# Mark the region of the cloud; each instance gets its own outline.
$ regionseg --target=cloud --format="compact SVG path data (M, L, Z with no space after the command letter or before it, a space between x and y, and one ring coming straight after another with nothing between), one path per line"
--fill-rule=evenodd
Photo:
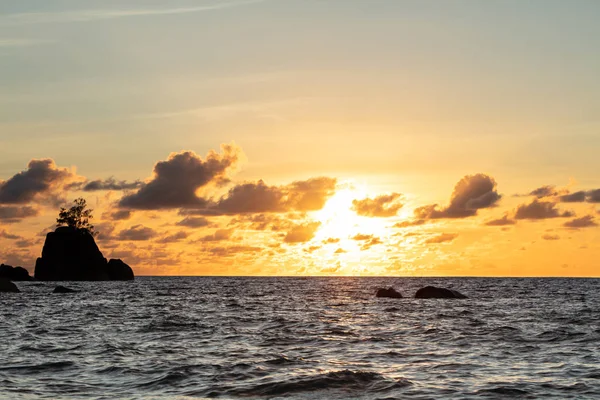
M489 226L501 226L512 225L516 224L516 221L512 219L507 215L509 214L505 214L504 216L498 219L491 220L487 221L484 225Z
M311 222L293 226L290 231L289 230L284 238L284 242L292 244L295 243L301 243L310 241L314 236L317 230L321 224L320 222Z
M600 202L600 189L595 189L586 191L582 190L571 193L567 188L558 189L554 186L544 186L529 193L539 199L553 197L554 201L566 203L577 203L588 202L593 203Z
M193 228L205 227L210 225L210 221L206 218L202 217L187 217L175 223L178 226L182 226L186 227Z
M180 241L186 239L188 236L187 232L181 231L170 235L167 235L161 238L156 241L158 243L171 243Z
M594 189L596 190L592 190L587 193L587 201L591 203L600 203L600 189Z
M565 227L572 228L578 228L593 227L599 225L594 221L594 216L590 215L589 215L578 218L576 218L570 221L568 221L563 224Z
M397 223L392 226L395 228L404 228L408 227L419 226L424 224L428 221L423 219L422 219L418 219L416 220L402 221Z
M336 179L325 177L319 177L301 181L297 181L285 186L269 186L261 180L255 183L246 183L237 185L230 189L226 196L221 197L216 203L210 206L208 214L230 214L263 213L278 213L294 211L311 211L320 210L328 199L335 193Z
M151 210L182 208L199 208L206 207L208 201L196 195L197 190L211 183L220 184L227 179L228 172L234 168L243 154L240 148L232 144L223 144L221 154L211 151L204 160L193 152L189 151L178 153L172 153L167 160L158 162L154 168L154 174L150 181L144 183L137 192L124 196L118 204L123 208Z
M459 234L447 233L443 233L436 236L432 237L428 239L423 243L428 244L437 244L441 243L450 242L457 238Z
M0 206L0 221L4 223L16 223L20 221L25 218L37 216L40 212L38 210L30 206Z
M0 238L8 239L10 240L14 240L23 239L23 237L18 235L12 234L3 229L1 230L0 231Z
M323 244L335 244L340 242L340 239L338 238L331 238L331 237L322 241Z
M562 202L584 202L586 199L586 192L584 191L579 191L570 194L566 194L559 197L559 201Z
M66 168L59 168L52 159L34 159L29 162L27 169L18 173L6 181L0 181L0 204L23 204L31 202L34 200L48 200L49 197L55 196L58 191L73 180L79 178L70 170Z
M337 248L335 252L333 253L336 254L340 254L347 253L347 251L342 248Z
M120 240L143 241L151 239L156 236L156 232L152 228L146 227L140 224L139 224L127 229L123 229L125 230L120 231L117 237Z
M542 237L542 239L547 240L559 240L561 236L549 234L544 234Z
M238 0L240 1L223 2L221 1L214 4L209 4L190 7L160 8L147 8L127 9L123 8L113 9L85 9L69 11L51 12L42 12L20 13L6 14L0 17L0 26L9 26L29 24L56 23L81 22L88 22L120 18L150 16L182 14L213 11L264 2L265 0Z
M130 190L139 188L144 184L138 180L132 182L128 182L123 180L119 181L112 177L104 180L96 180L83 182L79 182L69 185L67 189L74 190L81 190L89 192L94 191L109 191Z
M357 214L357 215L369 217L391 217L396 215L399 209L404 206L399 201L402 197L402 195L398 193L390 193L392 194L378 196L372 199L367 197L367 198L360 200L353 200L352 204L352 208Z
M359 233L351 237L350 238L350 239L358 241L365 241L374 238L374 235L370 234L361 234Z
M261 247L240 245L232 245L234 246L222 247L214 247L207 250L214 256L223 257L227 257L234 256L240 253L253 253L260 252L263 250Z
M483 174L472 175L466 176L457 183L451 197L449 206L439 210L437 204L424 206L416 209L414 214L420 219L459 218L463 218L476 215L478 210L495 206L502 196L497 192L495 180L490 176Z
M518 220L524 219L536 220L563 217L570 217L574 216L574 213L570 211L562 211L557 208L555 203L548 201L541 201L534 199L531 203L518 206L515 213L514 218Z
M233 229L217 229L213 234L207 235L201 238L200 241L205 242L210 242L228 240L232 235L234 231Z
M130 210L119 210L111 212L106 212L102 214L102 218L104 219L115 220L127 220L131 217L131 213L132 214Z
M558 196L558 195L567 193L569 191L565 191L565 189L558 189L553 185L547 185L538 188L532 191L527 195L532 196L533 196L539 199L547 197Z

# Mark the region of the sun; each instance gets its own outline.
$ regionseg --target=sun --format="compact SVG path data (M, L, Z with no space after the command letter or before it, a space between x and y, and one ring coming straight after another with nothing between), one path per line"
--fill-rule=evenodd
M338 238L343 241L348 239L357 234L371 234L379 236L385 233L385 224L380 219L360 216L352 209L352 200L363 199L368 196L368 191L354 184L346 184L344 188L339 190L330 198L322 209L314 213L312 217L321 224L315 236L315 240L325 240L329 238Z

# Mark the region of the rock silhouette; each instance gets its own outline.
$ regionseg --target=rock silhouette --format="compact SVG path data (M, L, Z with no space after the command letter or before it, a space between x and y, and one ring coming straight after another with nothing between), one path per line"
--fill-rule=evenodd
M0 278L4 278L13 281L28 281L33 280L26 269L19 266L15 267L9 266L11 265L0 264Z
M130 266L125 263L120 259L111 259L107 265L107 271L110 280L134 280L134 275L133 271Z
M464 299L468 297L459 292L455 290L448 289L431 286L426 286L416 291L415 298L420 298L424 299L431 298L447 298Z
M75 293L79 291L72 289L62 286L58 286L54 288L53 293Z
M43 281L94 281L117 280L134 280L133 270L120 260L111 260L111 266L104 257L95 242L94 238L87 230L68 227L59 227L53 232L47 234L41 257L37 259L35 269L34 278Z
M403 297L401 293L397 291L392 287L388 287L390 288L379 288L376 293L376 297L391 298L401 298Z
M0 278L0 292L7 292L18 293L20 292L17 286L9 280L8 279Z

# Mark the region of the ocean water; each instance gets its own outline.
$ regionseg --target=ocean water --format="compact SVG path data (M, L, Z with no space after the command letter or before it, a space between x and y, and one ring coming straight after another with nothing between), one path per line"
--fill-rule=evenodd
M170 398L358 399L501 398L600 398L600 280L578 279L382 278L270 278L140 277L134 282L64 283L82 292L74 294L50 294L56 283L18 283L22 294L0 293L0 399L37 398L59 399ZM411 298L418 288L430 284L456 289L471 297L465 300L420 300ZM393 286L410 298L384 299L374 297L375 288Z

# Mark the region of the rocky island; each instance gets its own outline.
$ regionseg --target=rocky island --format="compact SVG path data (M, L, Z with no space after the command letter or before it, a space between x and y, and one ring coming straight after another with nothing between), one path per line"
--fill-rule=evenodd
M0 279L3 280L0 291L14 291L10 281L25 281L34 279L41 281L128 281L134 279L134 273L130 266L119 259L106 260L96 243L94 226L88 222L93 218L85 200L81 198L74 200L74 204L70 209L61 208L55 231L47 234L40 258L37 258L33 279L25 268L0 264Z
M34 278L41 281L98 281L121 280L134 280L134 274L131 268L119 259L112 259L108 261L103 255L95 242L94 237L88 230L67 226L58 228L53 232L47 234L41 257L37 259L35 267Z

